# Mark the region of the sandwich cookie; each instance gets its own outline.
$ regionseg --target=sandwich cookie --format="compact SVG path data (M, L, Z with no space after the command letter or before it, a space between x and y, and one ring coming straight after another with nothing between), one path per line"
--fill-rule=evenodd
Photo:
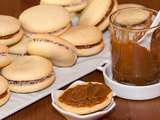
M108 105L109 105L112 99L112 92L110 88L100 83L96 82L85 82L83 83L78 83L74 85L70 85L72 86L68 88L57 95L55 103L64 110L70 112L77 114L87 114L95 112L103 109Z
M65 8L70 12L75 12L79 11L83 9L87 6L87 0L41 0L41 4L55 4L60 5Z
M22 30L20 21L19 21L15 18L10 16L2 15L0 15L0 44L1 44L9 46L16 43L21 40L21 39L23 35L23 30Z
M11 60L8 54L8 47L4 46L5 45L0 45L0 68L7 66L11 61Z
M123 26L121 27L125 26L134 28L138 28L142 29L143 28L147 28L151 25L152 21L151 18L152 20L150 12L142 8L125 8L123 9L122 9L116 12L115 14L116 14L114 22L118 25Z
M93 26L75 26L77 27L73 27L70 29L65 33L60 36L62 38L68 41L74 45L77 49L77 52L78 56L89 56L94 55L98 53L103 50L104 46L103 38L102 33L99 29Z
M47 35L46 36L42 35L36 35L32 36L33 40L28 44L28 52L29 54L42 56L52 60L54 64L54 65L62 67L66 67L74 65L76 63L77 57L76 48L70 43L69 42L58 37L55 37Z
M118 6L118 10L121 9L132 7L139 8L144 8L146 7L140 4L130 3L125 3L123 4L119 4Z
M1 76L0 77L0 106L4 105L8 100L10 96L10 90L9 89L7 80Z
M109 23L109 18L110 14L114 12L116 9L117 11L117 1L115 0L94 0L85 8L80 17L79 24L80 25L90 25L98 27L99 29L103 31L104 30L108 27Z
M53 83L55 79L55 75L54 75L52 67L52 63L48 60L39 56L24 56L22 57L17 57L11 64L6 67L2 69L1 73L8 81L10 90L15 92L22 93L27 93L41 90L47 87Z
M32 34L44 34L55 35L59 35L66 31L70 28L71 24L71 19L70 15L68 11L62 7L57 5L38 5L33 7L32 7L28 9L23 12L22 13L19 18L22 23L22 25L25 30L28 34L30 36Z

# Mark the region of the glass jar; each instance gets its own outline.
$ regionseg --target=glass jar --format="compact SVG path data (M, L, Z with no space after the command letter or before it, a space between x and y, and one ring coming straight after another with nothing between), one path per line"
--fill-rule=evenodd
M121 12L126 11L133 8L125 8L117 11L113 13L110 17L110 32L111 44L112 50L111 48L112 60L112 68L113 80L117 80L116 81L124 84L137 85L146 85L153 84L159 81L160 79L160 25L149 28L152 23L157 13L157 11L151 9L145 8L135 8L133 9L142 9L150 13L150 17L141 23L133 25L127 25L121 24L116 21L117 17ZM156 28L156 32L155 30L152 36L152 34L148 34L147 38L145 40L146 44L149 44L148 48L142 45L143 44L138 41L144 36L144 34L148 31L153 29ZM151 37L151 41L147 43L147 39L149 39L149 37ZM131 19L134 17L129 17L133 14L129 14L128 18Z

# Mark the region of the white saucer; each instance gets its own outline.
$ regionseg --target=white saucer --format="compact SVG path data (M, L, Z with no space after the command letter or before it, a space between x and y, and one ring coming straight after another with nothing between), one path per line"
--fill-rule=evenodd
M115 81L111 79L111 68L110 70L111 66L111 62L110 61L106 61L105 63L106 64L102 66L97 68L99 70L103 72L104 79L106 84L111 87L111 88L116 95L116 96L127 99L134 100L145 100L152 99L158 97L160 97L160 82L155 84L144 86L134 86L122 84Z

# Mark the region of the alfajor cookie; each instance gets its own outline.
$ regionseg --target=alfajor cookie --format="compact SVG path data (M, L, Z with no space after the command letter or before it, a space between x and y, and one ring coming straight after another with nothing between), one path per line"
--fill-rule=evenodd
M28 44L28 53L32 55L37 55L45 57L51 59L53 61L54 65L62 67L66 67L74 65L76 63L77 57L76 48L70 43L69 42L58 37L55 37L47 35L46 36L42 35L36 35L31 37L34 39Z
M22 13L19 18L22 23L22 25L24 29L28 34L28 35L33 34L44 34L55 35L59 35L66 31L70 28L71 24L71 19L70 15L68 11L62 7L57 5L39 5L29 8L23 12Z
M97 28L93 26L75 26L77 27L73 27L66 32L60 36L62 38L68 41L74 45L77 49L77 52L78 56L89 56L97 54L101 51L102 51L104 47L103 36L101 31Z
M55 4L60 5L66 9L70 12L75 12L79 11L83 9L87 6L87 0L41 0L41 4Z
M98 27L99 29L103 31L104 30L108 27L109 23L109 18L110 14L116 10L117 10L117 0L94 0L85 8L80 17L79 24L80 25L90 25Z
M112 99L112 93L111 89L107 86L103 85L102 83L94 82L85 82L83 83L78 83L74 85L70 85L72 86L68 88L57 95L55 103L61 108L66 111L71 112L77 114L89 114L103 109L108 105L109 105Z
M8 100L10 96L10 92L8 83L6 79L1 76L0 77L0 106L4 105Z
M144 8L146 7L140 4L132 3L125 3L123 4L119 4L118 6L118 10L121 9L132 7L139 8Z
M19 21L15 18L10 16L2 15L0 15L0 44L6 45L8 46L16 43L21 40L21 39L23 35L23 30L22 30L20 21Z
M8 54L8 47L4 46L5 45L0 45L0 68L7 66L11 61L11 60Z
M1 74L8 80L10 90L16 92L21 93L25 93L37 91L41 90L47 87L53 83L55 79L55 75L53 73L52 63L48 60L39 56L25 56L21 57L18 57L9 65L1 70Z
M151 17L150 12L142 8L143 9L139 8L125 8L123 9L122 9L118 11L115 13L116 15L114 22L119 25L122 26L134 26L138 25L139 26L140 24L144 26L142 27L149 27L151 23Z

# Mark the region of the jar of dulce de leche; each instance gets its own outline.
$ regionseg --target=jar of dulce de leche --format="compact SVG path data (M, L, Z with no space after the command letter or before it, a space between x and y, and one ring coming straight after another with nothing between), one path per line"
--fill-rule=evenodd
M147 8L125 8L117 11L113 13L110 17L110 34L111 42L112 64L112 68L113 80L125 84L142 86L157 83L160 79L160 24L156 26L152 27L150 27L157 14L157 11ZM144 33L156 28L156 30L147 35Z

